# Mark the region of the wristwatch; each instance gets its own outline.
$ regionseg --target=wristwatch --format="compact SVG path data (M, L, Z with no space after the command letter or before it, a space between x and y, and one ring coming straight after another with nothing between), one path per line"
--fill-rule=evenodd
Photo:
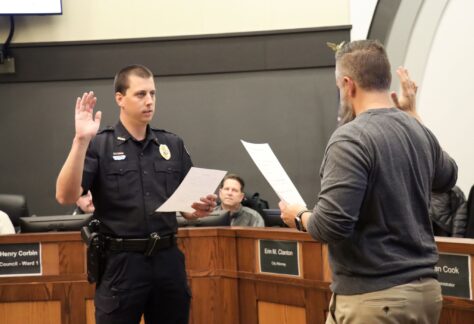
M310 212L309 210L303 210L299 212L298 213L295 217L295 225L297 230L300 231L306 231L306 230L303 224L301 217L303 213Z

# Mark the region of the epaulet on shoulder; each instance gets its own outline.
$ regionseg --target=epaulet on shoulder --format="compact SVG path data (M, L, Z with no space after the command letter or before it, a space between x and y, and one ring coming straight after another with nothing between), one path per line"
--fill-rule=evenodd
M160 129L151 127L151 130L155 132L161 133L165 133L170 134L176 136L177 136L177 135L171 132L167 131L163 129Z
M104 128L99 130L97 133L98 134L109 132L113 131L114 129L114 127L112 126L107 126Z

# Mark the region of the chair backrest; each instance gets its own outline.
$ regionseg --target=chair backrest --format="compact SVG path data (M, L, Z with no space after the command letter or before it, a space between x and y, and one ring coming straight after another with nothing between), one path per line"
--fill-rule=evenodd
M29 213L25 196L20 194L0 194L0 210L4 211L10 218L15 228L19 228L19 221L20 217L25 217L30 216Z
M179 227L205 227L226 226L230 226L230 219L227 213L223 213L218 215L210 215L206 217L200 218L193 220L186 220L183 216L179 215L176 216Z
M251 195L246 192L243 201L241 202L242 206L244 206L252 209L258 212L262 217L264 221L265 226L274 226L272 225L268 225L269 221L268 222L268 217L266 213L266 211L269 207L269 205L267 201L261 198L259 193L257 192Z
M265 226L268 227L288 227L283 221L281 218L281 213L280 209L264 209L264 211L266 215Z

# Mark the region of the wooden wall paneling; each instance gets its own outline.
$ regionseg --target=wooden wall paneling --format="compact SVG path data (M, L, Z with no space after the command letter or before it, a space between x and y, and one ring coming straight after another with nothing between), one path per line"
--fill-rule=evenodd
M225 271L225 275L230 276L236 277L237 265L237 260L236 256L237 252L237 246L235 237L222 236L218 236L217 239L218 243L217 250L217 262L216 264L218 269L221 270L221 275L223 275L222 271Z
M30 301L39 301L50 300L53 295L53 283L11 283L7 284L0 285L0 298L1 302Z
M257 254L258 249L256 240L252 238L238 238L237 243L237 271L242 272L255 273L257 270L258 255Z
M69 283L53 283L53 294L51 297L52 300L60 299L60 309L61 323L72 323L70 318L71 314L72 306L70 302L71 293L72 283Z
M93 286L83 281L79 282L75 281L70 282L37 283L34 284L37 288L43 292L42 296L45 301L57 301L60 305L60 311L61 323L78 324L85 322L85 297L89 297L92 298L94 291ZM32 290L29 286L26 290ZM38 313L37 316L39 317L42 315ZM31 301L31 296L28 297ZM56 323L53 320L51 323Z
M465 311L458 309L453 309L445 308L443 305L443 308L439 321L440 324L455 324L474 323L474 313L471 311Z
M296 306L300 306L304 307L305 303L305 295L303 287L299 287L290 285L280 282L277 285L275 282L271 282L255 281L256 285L256 298L260 301L266 301L279 304L284 304Z
M66 315L64 311L67 307L67 291L66 284L50 283L29 283L25 284L14 284L2 285L0 288L0 314L6 313L8 317L6 321L0 321L2 323L37 323L36 319L43 321L44 318L46 323L66 323ZM24 314L18 314L17 307L22 306ZM35 320L26 321L27 317Z
M199 232L195 232L188 230L181 230L179 235L178 246L185 255L188 274L194 276L210 276L220 275L220 271L224 269L231 270L236 270L235 251L235 243L232 237L232 231L220 230L216 228L207 228ZM200 235L195 235L197 233Z
M203 323L218 324L219 314L220 298L223 298L218 294L219 278L212 277L210 278L192 278L191 283L192 298L191 307L191 311L192 323L195 324Z
M68 242L66 243L59 243L59 266L61 274L85 274L87 270L86 269L86 260L85 256L86 252L86 247L84 243L80 242ZM75 256L77 257L70 257Z
M322 257L323 255L322 262L323 276L322 280L325 282L330 282L332 281L332 277L331 270L329 262L329 254L328 247L325 243L323 246L322 244Z
M307 234L283 229L207 228L180 231L178 242L186 257L189 282L193 293L190 324L240 323L255 324L268 320L277 323L296 323L305 318L306 323L324 323L331 295L329 288L330 271L327 262L328 253L327 246L311 240ZM85 275L84 249L78 233L48 234L37 235L16 235L0 237L0 243L21 243L42 242L42 252L45 274L38 276L0 277L0 323L15 323L31 322L36 324L45 319L45 323L64 323L71 324L94 323L94 309L93 304L94 286L87 283ZM261 239L297 240L301 247L304 278L289 276L257 273L257 242ZM474 300L445 296L440 323L474 323ZM449 240L436 238L440 252L474 255L474 240Z
M239 280L239 284L238 288L239 292L239 309L240 323L244 324L258 324L258 302L257 298L256 285L254 281L246 280Z
M193 276L212 276L216 275L215 271L217 268L217 241L211 237L195 237L191 239L187 238L182 239L180 246L186 258L186 264L189 271L189 275Z
M443 298L443 307L439 323L474 323L474 301L468 299L445 296ZM471 291L474 291L474 239L443 237L436 237L437 246L439 251L444 253L463 254L467 254L471 255Z
M220 278L219 285L219 291L218 296L220 296L219 301L219 307L216 313L219 315L218 322L217 320L216 324L221 323L233 323L237 324L240 323L239 316L239 295L238 284L237 279L233 278Z
M300 322L315 323L314 319L324 320L324 311L319 311L308 312L305 308L309 305L318 305L318 294L315 287L311 289L304 289L308 285L313 286L314 282L319 290L319 304L324 303L327 285L321 282L323 277L323 261L322 244L314 241L307 235L289 230L276 229L268 229L258 232L242 228L238 233L237 249L239 282L239 295L241 323L275 323L296 323ZM274 274L260 274L258 267L258 239L298 240L301 266L301 278ZM308 295L307 291L314 292ZM317 280L322 284L317 284Z
M0 303L0 323L31 323L40 324L63 323L67 323L61 320L61 309L59 301L37 301L31 302L22 302Z
M85 308L86 324L95 324L95 311L94 302L93 298L91 299L86 299L85 304Z
M471 297L474 298L474 255L471 255L471 260L470 258L471 264L470 262L471 276L470 280L471 284Z
M455 309L456 312L460 312L464 313L465 312L467 316L468 314L467 318L471 318L471 316L474 320L474 304L472 300L461 298L445 296L443 298L443 314L445 311L448 313Z
M237 263L236 258L236 245L234 235L232 231L215 229L204 229L197 235L193 235L197 232L187 231L181 231L179 237L180 237L179 244L185 255L186 259L188 276L193 296L191 308L191 323L238 323L238 286L236 276Z
M95 285L91 284L87 282L75 282L71 287L69 291L68 300L68 311L70 320L70 324L89 323L89 315L94 321L94 307L93 300L95 292Z
M321 243L315 241L313 242L301 242L302 266L305 279L318 280L323 280L322 264L324 263L321 248Z
M305 311L304 307L299 307L259 301L258 304L258 324L273 324L277 323L282 324L305 324L307 323Z
M450 253L457 253L474 255L474 239L463 238L441 237L436 237L436 240L439 251Z
M43 276L54 275L60 275L59 262L59 248L57 243L41 243L41 251L42 273Z
M306 313L307 323L324 324L327 316L331 294L328 290L315 289L311 288L305 288Z
M289 323L293 324L306 323L305 306L305 294L303 288L297 287L287 286L283 284L277 284L256 282L256 298L258 302L258 314L259 324L266 323Z

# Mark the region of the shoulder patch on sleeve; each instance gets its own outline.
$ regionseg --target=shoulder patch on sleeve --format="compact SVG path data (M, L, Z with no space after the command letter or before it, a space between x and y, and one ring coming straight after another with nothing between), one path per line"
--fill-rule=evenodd
M114 127L112 126L106 126L105 128L101 129L96 133L99 134L107 132L110 132L114 130Z
M176 134L163 129L160 129L151 127L151 130L155 132L162 133L164 133L172 135L177 136Z

